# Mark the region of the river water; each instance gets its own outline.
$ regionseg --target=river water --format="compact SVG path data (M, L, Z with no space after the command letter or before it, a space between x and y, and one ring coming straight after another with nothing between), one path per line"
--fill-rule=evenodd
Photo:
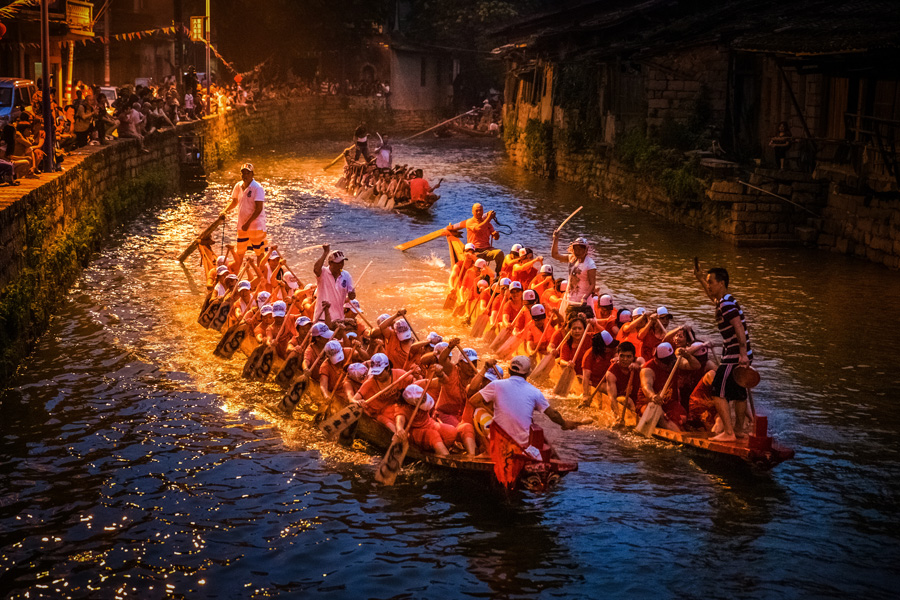
M493 142L444 140L395 145L398 160L423 167L430 178L444 177L443 197L430 216L414 217L374 211L338 199L330 184L338 175L321 170L342 144L318 142L255 150L214 176L204 194L167 199L119 231L78 280L45 336L0 397L0 595L7 598L322 597L344 598L719 597L749 598L895 597L900 563L898 372L893 354L900 297L897 274L862 261L804 250L742 250L643 213L589 198L567 184L536 179L508 163ZM242 382L239 361L220 361L210 354L218 336L196 325L202 282L195 254L184 272L173 258L222 207L244 159L252 161L268 194L269 232L301 279L309 278L316 252L291 252L329 240L348 254L351 274L373 262L358 291L369 316L407 306L417 332L466 333L440 310L447 271L446 245L441 239L402 254L391 247L468 216L472 201L483 202L519 233L499 240L504 250L519 240L549 256L550 231L579 204L587 204L563 233L592 239L600 277L621 305L667 306L679 323L690 322L715 340L712 311L690 274L692 256L730 269L733 291L747 312L762 381L755 398L779 441L798 450L796 458L767 474L753 473L624 433L592 426L564 433L547 423L547 434L581 465L551 495L506 497L478 482L419 467L405 468L394 488L382 489L373 481L373 454L326 443L307 421L278 419L266 407L280 398L276 386ZM567 416L586 416L571 400L560 407Z

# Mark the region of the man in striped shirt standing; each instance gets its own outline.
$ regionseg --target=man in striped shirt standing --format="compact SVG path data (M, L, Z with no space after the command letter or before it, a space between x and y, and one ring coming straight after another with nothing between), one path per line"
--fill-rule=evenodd
M712 385L716 409L725 430L711 439L717 441L734 441L739 437L744 437L743 428L746 411L747 390L735 382L733 374L734 368L738 366L750 366L753 356L750 344L750 335L740 306L734 296L728 292L729 276L726 269L719 267L709 269L703 275L698 263L695 259L694 274L709 298L715 303L717 327L724 341L721 363L718 368ZM734 402L735 420L733 425L729 408L729 402Z

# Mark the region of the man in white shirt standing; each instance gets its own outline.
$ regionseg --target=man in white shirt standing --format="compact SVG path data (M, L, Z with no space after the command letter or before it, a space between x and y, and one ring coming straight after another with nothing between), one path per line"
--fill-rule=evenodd
M349 273L342 269L346 258L341 250L331 252L329 243L322 245L323 253L314 265L314 274L317 280L315 313L312 321L324 320L323 311L324 313L323 302L327 302L330 319L334 321L343 318L343 308L346 302L356 298L353 282ZM325 268L326 258L329 266Z
M577 238L569 247L569 252L564 254L558 252L559 232L555 231L553 235L551 253L553 258L568 263L569 280L566 294L561 302L560 310L565 312L567 320L572 314L579 312L584 314L586 318L594 318L593 311L588 303L596 284L596 265L592 258L588 256L589 246L587 240L582 237Z
M239 270L248 246L256 253L258 263L267 251L266 228L265 197L264 189L254 178L254 166L250 163L244 163L241 168L241 181L234 186L231 197L231 202L223 212L222 217L237 205L238 209L236 260L232 268L236 271Z

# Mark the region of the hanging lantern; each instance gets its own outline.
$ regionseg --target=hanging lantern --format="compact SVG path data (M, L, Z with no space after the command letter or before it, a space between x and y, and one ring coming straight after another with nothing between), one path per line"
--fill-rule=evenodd
M243 78L241 74L237 74L236 76L235 74L234 81L238 84L240 84L241 83Z
M1 40L7 31L7 29L5 25L1 22L0 23L0 38Z

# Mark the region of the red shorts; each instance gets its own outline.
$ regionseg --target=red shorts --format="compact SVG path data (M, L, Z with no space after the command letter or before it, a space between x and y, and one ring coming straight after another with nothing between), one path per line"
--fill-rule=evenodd
M456 440L457 432L456 427L436 421L432 420L428 425L411 429L409 433L411 440L418 446L427 451L434 451L438 443L442 443L449 448Z

